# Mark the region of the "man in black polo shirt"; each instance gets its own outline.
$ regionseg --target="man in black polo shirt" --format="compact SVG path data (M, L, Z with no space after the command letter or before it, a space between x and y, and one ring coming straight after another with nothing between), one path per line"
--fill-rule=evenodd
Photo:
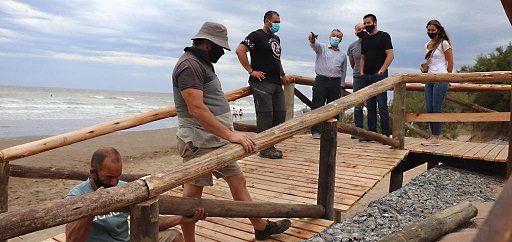
M363 17L363 24L368 33L368 36L362 40L362 44L360 64L360 71L361 79L365 86L370 85L388 77L388 69L394 58L393 48L390 36L387 32L377 30L377 19L375 15L371 14L368 14ZM373 132L377 132L377 104L381 120L381 133L387 136L390 136L389 118L387 102L387 91L380 94L367 100L368 116L368 129ZM360 139L360 141L368 141L364 139Z
M284 98L284 94L281 84L288 84L280 61L281 53L280 39L275 33L279 30L280 18L278 13L274 11L267 11L264 16L264 24L263 28L252 32L241 42L236 51L236 53L241 64L250 75L249 82L253 95L255 105L257 122L257 132L261 132L273 127L285 121L286 114L286 110ZM282 158L282 152L273 146L260 152L260 156L265 158L278 159ZM251 60L250 64L246 52L250 52Z

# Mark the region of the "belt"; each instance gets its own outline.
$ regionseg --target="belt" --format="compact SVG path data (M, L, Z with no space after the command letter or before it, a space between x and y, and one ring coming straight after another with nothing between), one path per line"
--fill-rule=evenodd
M332 80L336 80L342 78L340 77L329 77L317 74L317 76L318 76L325 79Z

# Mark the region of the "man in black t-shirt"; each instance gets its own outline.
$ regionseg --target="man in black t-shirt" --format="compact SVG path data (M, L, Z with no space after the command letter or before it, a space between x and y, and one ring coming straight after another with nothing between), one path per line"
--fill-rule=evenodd
M236 53L241 64L250 75L249 82L253 95L255 106L257 122L257 132L262 132L285 121L286 114L286 110L284 98L284 93L281 85L289 83L283 70L281 62L281 52L280 39L275 33L279 30L280 18L278 13L274 11L267 11L264 16L264 24L263 28L252 32L241 42L236 51ZM282 152L273 146L260 152L260 157L274 159L278 159L282 158ZM249 63L247 52L250 52L251 62Z
M360 63L360 71L361 79L365 87L388 77L388 68L393 60L394 58L394 54L390 36L387 32L377 30L377 19L375 15L371 14L368 14L363 17L364 26L368 33L368 36L362 40L361 56ZM391 134L389 123L389 118L387 102L387 91L380 94L367 100L368 118L368 128L370 131L377 132L377 104L381 120L381 133L387 136ZM364 139L360 139L360 141L368 141Z

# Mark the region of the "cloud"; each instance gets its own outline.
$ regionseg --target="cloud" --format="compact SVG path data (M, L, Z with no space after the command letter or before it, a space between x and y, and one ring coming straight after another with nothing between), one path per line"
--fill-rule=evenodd
M133 53L125 52L104 51L102 52L93 52L90 54L66 53L55 53L51 55L51 57L64 60L81 61L96 62L116 64L130 64L141 65L151 67L161 67L170 66L178 60L175 58L152 55L145 55Z

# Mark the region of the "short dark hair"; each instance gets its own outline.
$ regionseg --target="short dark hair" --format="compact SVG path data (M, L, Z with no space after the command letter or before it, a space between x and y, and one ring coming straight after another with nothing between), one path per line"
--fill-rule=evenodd
M377 22L377 17L373 14L367 14L362 18L365 19L369 17L372 19L372 22Z
M274 14L278 16L280 15L275 11L271 10L270 10L266 12L264 16L264 23L266 20L270 20Z
M120 153L114 148L110 147L106 147L104 148L100 148L94 152L94 153L91 159L91 168L96 169L94 170L99 171L101 168L103 163L107 157L114 156L115 159L111 160L117 162L121 161L120 157Z

